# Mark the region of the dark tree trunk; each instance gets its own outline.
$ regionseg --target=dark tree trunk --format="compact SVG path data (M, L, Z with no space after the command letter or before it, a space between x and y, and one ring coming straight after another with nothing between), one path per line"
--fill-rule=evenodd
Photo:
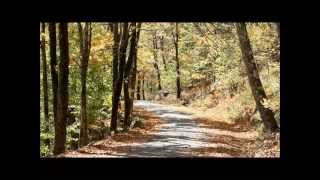
M257 106L265 127L266 132L273 132L277 130L278 129L272 110L269 109L265 107L262 103L263 100L267 98L259 76L258 70L257 70L253 55L253 54L247 32L245 23L237 23L236 25L237 29L237 33L239 38L240 46L242 54L242 58L245 64L248 76L250 86Z
M131 90L130 95L132 98L130 103L131 105L131 114L133 110L133 105L135 89L136 82L137 70L137 56L138 44L140 35L141 23L139 23L137 24L136 41L136 45L135 52L133 58L133 69L131 78L133 79L130 80L131 84L130 87L132 91Z
M55 135L55 141L54 154L59 154L64 152L65 150L66 134L66 122L68 103L68 80L69 68L68 70L69 63L69 59L68 38L68 24L66 23L60 23L59 26L59 41L60 53L59 72L58 93L58 102L57 107L58 111L57 128L57 132Z
M127 62L125 66L124 73L124 87L123 85L124 93L125 108L124 121L124 130L126 131L129 129L131 121L132 121L131 116L131 102L133 97L130 97L131 93L134 89L131 89L131 82L133 74L132 75L133 69L134 65L135 67L134 60L134 55L136 47L136 23L133 23L131 24L132 28L132 35L130 41L130 50Z
M180 99L181 97L181 91L180 74L180 64L178 54L178 43L179 37L178 24L177 22L175 27L176 29L175 34L173 33L174 42L175 48L175 52L176 68L176 87L177 95L177 99Z
M91 23L85 23L84 31L81 24L82 23L78 23L80 52L81 56L80 72L81 78L81 100L80 121L80 132L79 145L80 147L84 146L88 144L88 131L87 112L87 96L86 81L88 65L90 53L91 43Z
M113 23L108 23L107 26L108 31L109 29L113 34L113 28L114 30Z
M155 63L154 66L156 70L157 74L158 86L158 90L161 90L162 89L161 84L161 80L160 71L157 63Z
M278 37L277 44L277 49L279 53L278 52L276 58L277 62L281 63L280 62L280 23L276 23L276 29Z
M150 96L153 92L153 85L151 81L150 84Z
M111 123L111 131L117 132L117 122L118 110L121 92L122 88L123 78L123 74L126 56L126 52L128 41L128 23L123 23L122 28L121 43L120 41L119 58L118 57L119 64L119 71L118 71L116 80L115 85L113 91L113 95ZM117 59L114 59L113 62L117 61ZM116 31L114 28L114 32L116 32ZM116 45L117 43L113 44ZM116 57L115 54L114 57Z
M113 115L111 121L110 129L116 129L117 125L118 107L118 103L116 103L115 98L115 94L117 78L119 73L118 70L119 70L118 66L119 56L119 49L120 35L118 31L119 30L118 23L113 23L113 60L112 64L113 68L112 74L113 72L113 84L112 88L113 92L112 97L112 113Z
M280 23L276 23L276 28L278 36L279 41L280 39Z
M119 43L120 39L119 35L120 36L118 31L119 27L118 29L118 23L113 23L113 60L112 64L113 68L112 70L113 76L113 88L114 90L118 74L118 59Z
M149 91L149 81L148 80L144 80L146 81L146 90Z
M132 73L130 79L130 90L131 88L130 95L130 99L131 97L130 101L131 111L130 113L132 114L133 108L134 95L135 91L136 80L137 66L137 56L135 52L133 59L133 64Z
M136 91L137 100L141 100L140 92L141 86L141 79L140 72L138 72L137 85L137 93Z
M45 45L46 43L45 37L46 36L42 36L41 43L42 65L43 69L43 77L42 81L43 89L43 96L44 100L43 103L44 108L45 128L45 132L48 133L49 131L49 120L48 103L48 90L47 73L47 68L46 51ZM45 34L45 23L42 23L41 26L41 31L43 35ZM46 144L49 146L50 145L50 141L48 138L45 143Z
M49 29L50 47L50 65L51 73L52 85L53 103L54 125L55 123L55 134L57 134L57 123L58 125L57 118L57 99L58 81L58 74L56 68L57 63L56 48L57 44L56 43L56 27L55 23L49 23Z
M154 60L153 64L157 74L158 86L158 90L161 90L162 89L161 84L161 79L160 70L158 65L157 50L157 41L156 32L154 32L153 37L153 50Z
M131 83L131 88L134 90L132 91L131 92L131 98L132 96L131 106L133 106L133 102L135 89L137 76L137 60L138 46L140 34L141 23L138 23L137 28L137 34L136 43L137 49L136 47L135 52L133 58L134 62L133 60L133 67Z
M142 75L142 83L141 87L142 95L142 99L145 100L145 96L144 85L145 80L144 79L144 72Z
M166 59L165 58L164 43L164 36L161 36L160 39L160 45L162 57L163 62L165 71L167 71Z

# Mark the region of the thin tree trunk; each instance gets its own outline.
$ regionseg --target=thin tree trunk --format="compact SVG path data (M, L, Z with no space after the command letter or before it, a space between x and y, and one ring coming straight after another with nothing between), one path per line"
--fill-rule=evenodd
M165 58L164 43L164 36L161 36L160 39L160 45L162 57L163 62L165 71L167 71L166 59Z
M87 96L86 81L88 65L89 58L90 54L91 42L91 23L85 23L85 27L83 31L83 29L81 23L78 23L79 36L79 40L81 59L80 76L81 74L81 100L80 121L80 134L79 145L80 147L84 146L88 144L88 131L87 112Z
M57 132L55 135L55 140L54 155L59 154L64 152L65 150L66 134L66 120L67 116L68 100L68 80L69 68L68 70L69 62L69 58L68 37L68 24L66 23L60 23L59 26L59 41L60 53L59 72L58 93L58 102L57 107L58 111L57 128Z
M148 90L149 92L149 82L150 81L146 80L146 90L148 93L148 97L150 97L149 94Z
M278 37L278 42L277 40L278 48L278 52L280 52L280 23L276 23L276 29ZM277 60L280 64L280 54L277 54Z
M113 60L112 64L113 68L112 70L113 76L113 89L115 88L116 80L117 80L118 70L118 59L119 43L120 39L119 39L120 37L118 36L120 36L118 31L119 27L118 29L118 23L113 23Z
M45 132L48 133L49 131L49 124L50 124L49 120L48 103L48 91L47 74L47 67L46 52L45 43L46 45L45 34L45 23L42 23L41 26L41 31L43 35L42 37L41 44L42 63L43 71L43 83L42 81L43 89L43 96L44 100L43 103L44 108L45 126ZM48 138L45 143L46 144L49 146L50 145L50 141Z
M144 86L145 81L144 77L145 77L143 72L142 77L142 82L141 89L142 95L142 99L145 100L145 93L144 89L145 85Z
M180 64L178 54L178 44L179 38L178 23L176 23L175 27L176 29L175 34L173 34L174 39L175 51L176 68L176 87L177 95L177 99L180 99L181 97L181 91L180 74Z
M248 37L245 23L237 23L236 25L237 29L237 33L239 38L240 46L242 54L242 58L245 64L248 76L250 86L257 106L265 127L266 132L273 132L277 130L278 129L276 121L275 121L273 112L262 104L262 101L267 98L259 76L258 70L257 70L252 51L249 38Z
M161 90L162 89L161 84L161 79L160 70L158 65L157 50L157 41L156 32L154 32L153 37L153 50L154 60L153 64L157 74L158 86L158 90Z
M49 23L49 29L50 47L50 65L51 73L52 85L53 103L54 125L55 123L55 134L57 134L57 123L58 125L57 118L57 100L58 82L58 74L56 68L57 63L56 46L57 46L56 41L56 27L55 23Z
M156 70L157 74L158 86L158 90L161 90L162 89L161 84L161 80L160 71L157 63L154 63L154 66Z
M280 39L280 23L276 23L276 29L278 36L279 41Z
M120 35L118 31L119 30L119 26L118 28L119 23L113 23L113 64L112 62L113 68L113 76L112 101L112 117L111 121L110 130L112 129L116 130L117 126L118 107L119 102L116 102L115 95L117 78L119 73L118 63L119 59L119 49Z
M140 72L138 72L137 85L137 93L136 91L137 100L141 100L140 92L141 86L141 77Z
M132 115L133 109L134 96L135 90L136 81L137 65L137 54L136 56L137 51L134 55L133 60L133 66L132 73L130 79L130 98L131 98L130 100L131 112L130 112Z
M131 82L130 87L132 91L130 92L131 100L130 104L131 108L131 113L130 111L131 115L133 111L133 105L135 89L136 82L137 70L137 60L138 46L140 34L141 24L143 23L139 23L137 24L136 39L136 47L134 53L135 51L133 58L133 67L132 74L130 82Z
M116 134L117 132L117 124L118 110L120 99L121 92L122 88L123 78L123 74L126 56L126 52L128 41L128 23L123 23L122 27L121 44L120 42L119 57L118 59L119 63L119 70L117 76L117 77L113 91L112 113L111 118L111 131L114 131ZM114 59L114 62L118 60L116 59ZM116 31L115 28L114 31Z
M150 97L151 97L151 95L153 94L153 85L152 82L150 82ZM152 99L150 98L150 99Z
M134 64L134 55L136 47L136 23L131 23L132 29L132 36L130 40L130 50L127 62L125 65L124 74L124 87L123 85L124 93L125 108L124 125L124 130L126 131L129 129L131 121L132 121L131 117L131 105L132 97L130 97L131 91L133 91L130 86L132 78L132 71L135 65Z

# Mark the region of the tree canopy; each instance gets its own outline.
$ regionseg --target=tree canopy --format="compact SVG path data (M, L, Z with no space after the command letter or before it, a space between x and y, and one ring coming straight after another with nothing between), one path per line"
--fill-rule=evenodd
M276 133L280 127L280 24L271 22L244 23L196 22L161 22L157 23L137 22L89 22L67 23L48 23L42 22L40 27L41 55L40 80L41 88L40 100L41 108L40 116L41 130L41 156L49 156L56 155L83 147L94 141L110 137L116 134L130 131L141 119L136 113L138 109L133 103L141 100L185 107L192 109L199 108L203 111L210 112L218 118L230 123L248 122L256 131ZM208 118L214 118L211 114Z

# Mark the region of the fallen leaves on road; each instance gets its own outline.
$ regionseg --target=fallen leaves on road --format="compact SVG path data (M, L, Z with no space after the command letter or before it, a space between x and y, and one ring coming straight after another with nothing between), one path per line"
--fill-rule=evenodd
M87 154L90 154L98 156L101 155L115 155L124 154L129 151L130 151L130 147L125 145L125 143L137 143L146 142L150 138L152 138L150 131L156 131L160 123L159 119L155 115L140 108L135 107L134 110L133 115L142 118L144 126L143 128L134 128L127 132L120 132L103 140L101 140L81 148L75 151L69 151L57 157L86 157Z
M200 122L200 127L211 128L216 129L220 129L232 131L241 132L246 132L250 130L252 130L252 128L249 124L249 123L242 121L238 122L234 124L221 121L216 121L215 119L207 118L196 118L193 120L198 121L199 124Z
M215 153L226 154L230 155L230 157L239 157L241 155L241 151L240 151L236 149L227 148L223 147L208 147L204 148L196 148L192 149L192 153L195 155L207 156L211 156ZM214 155L213 157L215 157Z

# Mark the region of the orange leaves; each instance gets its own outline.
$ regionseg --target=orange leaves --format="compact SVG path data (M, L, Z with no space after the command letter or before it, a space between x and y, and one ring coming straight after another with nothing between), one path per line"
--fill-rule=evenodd
M125 133L121 132L112 136L110 136L105 139L79 149L80 150L67 152L62 156L67 157L96 157L117 155L121 154L125 154L131 150L128 144L145 142L154 136L149 132L156 129L156 128L160 123L159 119L155 117L151 112L147 112L142 109L134 107L134 115L144 119L143 121L144 125L143 129L139 128L135 128L130 130L131 131Z

